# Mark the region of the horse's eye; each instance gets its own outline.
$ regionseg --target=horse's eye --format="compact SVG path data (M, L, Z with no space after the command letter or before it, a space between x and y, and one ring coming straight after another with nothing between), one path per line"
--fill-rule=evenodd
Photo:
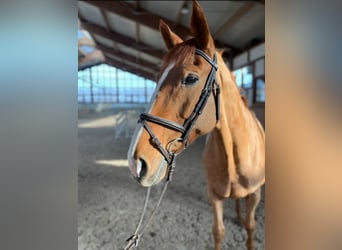
M199 79L197 75L191 74L190 74L185 78L184 78L182 83L185 85L191 85L195 84L198 80Z

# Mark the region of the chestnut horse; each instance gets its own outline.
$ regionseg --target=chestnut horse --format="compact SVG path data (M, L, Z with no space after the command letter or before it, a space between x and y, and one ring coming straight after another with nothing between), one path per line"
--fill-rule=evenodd
M262 126L240 96L234 77L225 64L220 53L216 51L215 47L204 12L197 1L193 1L193 6L191 20L191 30L193 38L183 41L179 36L172 32L166 23L160 20L160 31L168 51L158 78L156 90L146 113L141 114L139 123L133 136L128 154L130 169L136 180L143 186L148 187L157 184L167 175L174 155L178 154L183 151L186 146L192 143L200 136L208 134L203 158L207 180L208 196L213 208L214 219L213 228L213 234L215 242L215 249L221 249L225 228L223 222L223 199L228 198L233 198L237 200L237 209L238 217L242 219L240 211L239 199L246 198L246 216L243 222L248 234L247 245L248 250L254 249L255 212L261 196L260 192L265 180L265 155L264 132Z

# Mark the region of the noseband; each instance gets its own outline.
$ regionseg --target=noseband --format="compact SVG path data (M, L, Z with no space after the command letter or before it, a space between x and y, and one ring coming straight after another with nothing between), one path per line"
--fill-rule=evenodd
M204 52L202 50L196 49L195 54L203 57L212 67L208 76L204 87L202 91L199 99L194 109L183 125L177 123L148 113L144 113L140 114L140 118L138 122L143 124L144 128L149 134L151 138L151 141L156 148L160 151L169 165L173 163L174 156L174 152L162 146L159 140L155 135L150 127L147 122L154 123L167 128L173 130L177 131L181 133L180 137L172 140L169 144L177 141L183 143L185 149L188 145L189 141L189 136L192 129L199 116L202 112L212 92L215 99L216 115L216 121L218 121L220 117L220 106L219 102L220 92L220 88L216 81L217 63L216 53L214 54L214 58L212 59Z

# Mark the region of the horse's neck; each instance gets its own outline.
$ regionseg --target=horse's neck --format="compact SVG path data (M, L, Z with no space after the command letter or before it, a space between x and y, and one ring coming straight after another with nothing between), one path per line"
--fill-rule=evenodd
M222 90L221 105L221 117L220 121L217 125L216 129L222 134L222 139L227 146L231 146L234 144L239 144L244 142L242 141L246 141L249 133L251 117L251 113L246 106L241 97L238 89L228 70L224 69L221 73L221 86Z

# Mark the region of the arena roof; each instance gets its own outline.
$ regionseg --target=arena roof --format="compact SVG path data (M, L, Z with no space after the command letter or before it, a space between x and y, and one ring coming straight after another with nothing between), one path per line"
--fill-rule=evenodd
M78 12L81 28L87 31L95 41L97 48L102 51L106 63L129 72L154 80L155 76L159 69L166 48L159 32L159 20L163 19L180 37L185 38L190 35L190 21L192 1L147 1L131 0L129 1L78 1ZM264 42L265 38L265 10L264 1L199 1L205 13L217 48L225 48L224 59L230 63L233 57L254 45Z

